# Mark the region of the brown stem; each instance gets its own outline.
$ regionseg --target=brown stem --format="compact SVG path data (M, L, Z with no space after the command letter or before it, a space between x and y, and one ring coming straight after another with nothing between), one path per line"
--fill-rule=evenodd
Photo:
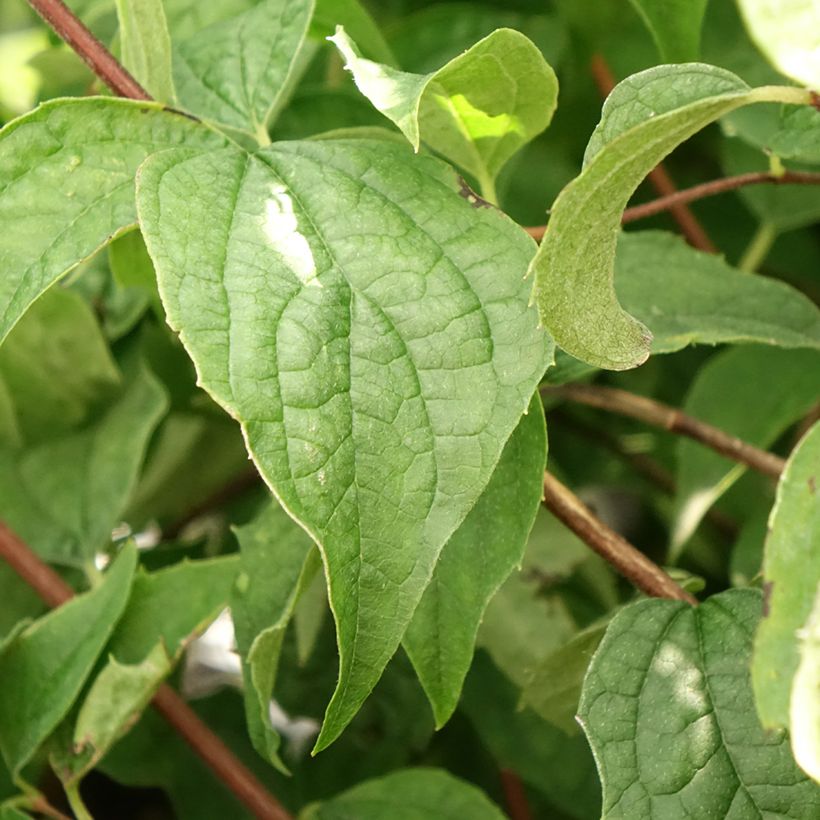
M579 498L557 479L548 472L544 476L544 504L554 515L635 586L649 596L681 600L696 605L698 600L683 589L662 569L593 514Z
M777 185L793 184L802 185L820 185L820 172L798 172L788 171L778 175L767 172L751 172L708 181L645 203L627 208L622 215L622 225L648 217L669 209L676 203L687 203L750 185L767 183ZM524 228L537 241L542 240L547 225Z
M36 795L30 805L31 810L37 813L56 820L71 820L71 818L60 811L50 804L44 795Z
M754 446L711 425L670 406L623 390L594 385L568 384L557 386L546 386L541 388L542 394L556 396L612 412L618 413L693 439L709 447L722 455L746 465L777 480L785 467L785 461L777 456Z
M149 101L151 97L124 67L61 0L28 0L30 5L73 50L77 53L97 76L117 95L131 99Z
M689 244L698 249L715 254L717 249L710 239L703 227L685 203L671 203L669 209ZM615 85L615 78L602 55L596 53L591 60L591 72L602 97L606 98L611 92ZM648 179L659 195L667 197L677 192L676 186L664 165L661 163L648 174Z
M291 820L291 816L233 753L199 718L181 697L166 684L162 684L151 704L179 733L196 753L254 816L263 820ZM73 597L74 591L54 570L40 559L4 522L0 521L0 555L49 606L56 607Z
M508 816L513 820L532 820L533 816L524 787L518 775L510 769L500 769L500 776L501 782L504 793Z

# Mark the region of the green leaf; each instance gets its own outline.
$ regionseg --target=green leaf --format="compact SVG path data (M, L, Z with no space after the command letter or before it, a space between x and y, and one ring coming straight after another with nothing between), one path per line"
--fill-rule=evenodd
M47 288L123 230L136 222L133 181L137 167L149 153L180 144L207 146L222 144L222 138L189 118L155 104L107 98L55 100L8 124L0 132L0 222L4 226L0 236L0 251L4 272L0 282L0 343L30 305Z
M778 71L806 86L815 88L820 87L820 7L815 0L737 0L751 38Z
M767 595L767 606L756 636L752 670L752 678L758 711L765 726L788 726L790 697L793 679L799 662L799 631L811 614L820 578L820 501L818 497L818 481L820 477L820 424L815 424L791 454L778 486L777 499L770 518L769 533L765 547L763 570Z
M313 0L260 0L251 7L227 19L221 19L181 42L174 50L174 76L179 99L183 106L202 117L238 130L250 131L264 144L268 142L267 128L281 97L289 87L288 81L296 65L299 52L305 38L313 9Z
M23 539L34 546L40 556L55 562L82 567L92 560L96 552L109 544L111 531L125 507L135 484L149 438L167 406L165 392L154 376L140 366L131 382L100 416L81 428L21 449L0 446L0 514Z
M784 817L810 820L820 812L820 790L800 773L792 759L785 733L766 733L757 721L748 670L753 632L761 612L761 596L756 590L725 591L697 607L666 600L644 600L624 609L613 619L588 671L578 716L593 748L604 789L604 818L712 816L740 820L750 817Z
M121 46L121 56L123 64L134 76L151 96L162 103L173 103L176 97L172 72L171 42L162 0L116 0Z
M271 724L269 712L284 634L302 589L318 570L319 563L310 538L274 499L248 524L235 530L241 551L241 571L236 584L231 604L238 650L243 660L244 695L249 734L255 747L262 757L281 770L287 771L279 755L280 737Z
M799 633L800 641L800 662L794 677L791 694L790 723L793 752L798 765L816 781L820 782L820 698L817 693L820 689L820 586L809 619Z
M770 146L772 151L781 158L816 164L820 163L820 111L814 108L808 107L794 110L787 110L783 112L780 121L780 127L770 139Z
M625 233L619 238L615 269L615 287L624 308L649 327L653 335L652 354L674 352L690 344L756 343L787 347L820 347L820 309L802 293L784 282L738 271L714 255L696 251L675 235L657 231L646 231L638 233ZM658 287L660 277L664 286Z
M388 816L393 820L428 820L432 817L470 818L470 820L503 820L504 814L476 787L442 770L429 768L417 768L398 771L377 779L367 781L325 802L307 807L299 816L301 820L345 820L354 817L358 820L381 820Z
M342 26L365 53L372 59L394 67L397 63L392 51L369 12L359 0L316 0L316 7L311 20L311 34L324 40L334 34L337 26Z
M0 439L4 444L17 446L39 442L73 429L88 420L95 407L116 393L121 378L90 307L78 295L55 288L43 296L15 327L0 350L0 384L8 397L9 418L0 428Z
M521 702L529 707L540 716L570 736L579 732L575 716L581 696L583 680L593 654L604 636L608 624L604 622L589 627L576 634L567 643L544 658L533 671L531 678L522 693Z
M781 434L814 406L820 393L820 354L811 350L788 351L765 347L747 346L721 352L710 359L699 372L690 390L683 408L685 412L762 448L770 447ZM678 442L677 489L672 543L674 556L693 533L705 513L746 470L745 466L733 462L696 442L682 439Z
M435 72L424 75L410 74L361 58L352 40L340 27L331 39L343 55L359 89L376 107L397 125L417 152L422 140L450 161L465 169L479 181L483 195L494 201L494 179L512 155L548 126L557 103L558 85L554 73L534 44L523 35L511 29L497 30Z
M459 709L465 713L499 766L514 771L532 788L545 795L557 811L544 817L563 816L585 820L600 816L601 794L593 758L585 738L579 733L574 737L567 737L563 731L546 722L530 709L518 705L519 691L490 661L484 652L478 652L466 681Z
M70 601L36 621L4 646L0 659L0 679L7 681L0 690L0 750L9 769L16 775L69 710L126 605L136 562L136 551L129 547L124 550L106 574L103 582L93 590Z
M127 606L106 648L108 662L97 675L82 702L75 720L69 725L62 741L58 738L52 751L52 764L65 785L76 783L99 762L111 746L136 720L164 678L168 676L190 641L203 631L227 604L238 566L237 556L191 562L186 560L154 573L137 572Z
M707 0L630 0L650 31L663 61L669 63L691 61L699 57L700 36Z
M750 88L729 72L702 63L654 67L626 79L615 88L603 107L602 118L588 145L583 172L564 188L552 207L546 234L529 270L535 275L534 291L543 323L566 352L595 366L616 370L632 368L644 362L650 353L651 335L646 327L622 309L612 282L621 215L630 197L645 176L680 143L722 115L750 103L773 101L808 102L807 92L776 87Z
M547 447L543 408L537 393L505 447L489 483L471 511L444 547L430 582L402 641L433 708L437 727L443 726L455 710L464 680L471 664L478 628L490 599L516 566L520 566L530 531L541 502Z
M478 499L549 361L548 344L528 303L523 273L534 245L496 209L475 208L461 195L458 177L438 160L408 156L403 148L379 141L316 141L278 144L251 156L233 148L211 153L166 152L142 166L138 196L140 218L171 326L178 329L206 390L242 424L250 452L276 496L323 548L341 655L340 678L319 743L321 749L340 733L371 689L397 645L428 582L440 550Z

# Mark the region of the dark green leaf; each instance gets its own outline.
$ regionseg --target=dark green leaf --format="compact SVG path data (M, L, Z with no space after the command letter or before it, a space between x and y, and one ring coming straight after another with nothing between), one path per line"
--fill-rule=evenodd
M699 58L700 33L707 0L630 0L648 27L656 43L662 60L669 63L690 61Z

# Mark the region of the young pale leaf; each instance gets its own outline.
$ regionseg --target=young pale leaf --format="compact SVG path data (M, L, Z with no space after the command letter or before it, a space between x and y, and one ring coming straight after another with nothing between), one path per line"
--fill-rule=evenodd
M238 566L235 555L208 560L184 561L154 573L138 572L134 580L128 604L106 648L108 662L97 675L82 703L71 731L67 732L62 744L59 737L53 745L52 761L58 774L66 784L78 782L99 760L136 719L155 692L162 680L170 673L186 645L203 630L227 604Z
M684 407L685 412L763 448L771 446L782 433L815 405L820 394L820 354L812 350L786 351L768 347L747 346L718 353L700 370L689 392ZM691 536L705 513L747 469L694 441L682 439L678 444L675 515L672 543L674 556Z
M820 476L820 424L815 424L792 453L779 483L776 502L770 518L769 533L765 547L763 571L767 596L767 607L756 635L752 669L752 677L758 711L765 726L788 726L790 697L793 679L799 662L799 631L811 614L820 578L820 497L818 491Z
M238 650L243 660L244 695L249 734L256 749L264 758L284 772L285 768L279 755L280 738L270 722L270 703L273 693L282 641L300 591L318 568L310 538L285 511L277 501L272 500L252 522L236 530L241 552L241 570L233 594L231 606Z
M753 632L761 613L761 596L756 590L729 590L693 608L683 603L657 599L641 601L621 611L611 623L587 673L578 716L594 750L604 792L603 818L672 817L718 817L734 820L766 816L810 820L820 813L820 790L795 767L785 732L767 733L757 722L748 667Z
M484 196L495 200L494 179L512 155L549 125L557 103L558 83L554 73L537 48L527 37L511 29L499 29L438 70L426 75L409 74L362 58L344 30L340 28L331 39L343 55L359 89L376 107L397 125L417 151L422 140L433 149L474 176L479 182Z
M136 222L134 203L134 179L137 168L149 153L183 143L205 147L222 144L224 139L189 118L155 104L115 99L79 99L53 100L0 129L0 254L4 272L0 280L0 343L32 302L57 280L113 238L119 232Z
M464 521L447 542L403 640L404 645L431 703L438 728L449 719L456 707L464 680L471 663L479 624L490 599L514 568L520 565L531 529L543 494L543 474L546 462L547 443L543 408L537 394L508 441L488 485Z
M391 49L369 12L359 0L316 0L316 6L311 21L311 35L321 38L327 38L334 34L337 26L342 26L363 51L372 59L394 67L397 63Z
M700 35L707 0L629 0L646 24L655 41L662 60L669 63L691 61L699 57Z
M264 143L269 142L267 127L281 95L285 92L306 34L313 10L313 0L260 0L248 9L243 9L233 17L216 22L184 40L174 51L174 77L179 98L182 105L198 115L238 130L250 131Z
M31 445L67 432L86 422L95 408L115 394L122 380L92 310L77 294L55 288L42 297L15 327L0 350L0 382L9 398L9 421L0 428L0 442L14 446Z
M820 87L820 5L814 0L737 0L751 38L771 63L783 74L806 86L814 88Z
M203 153L180 150L157 155L141 169L138 195L140 218L169 319L196 364L201 384L242 424L250 452L277 497L323 549L340 649L340 678L318 746L323 748L342 730L372 688L395 649L430 578L440 550L477 501L549 360L549 344L528 304L523 274L534 245L520 230L495 209L474 206L461 195L459 178L438 160L414 157L397 145L373 141L280 143L251 156L235 148Z
M382 820L388 816L393 820L428 820L433 817L469 818L473 820L504 820L504 814L478 788L442 770L429 768L416 768L397 771L378 779L367 781L325 802L308 806L300 815L300 820L345 820L354 817L358 820Z
M674 235L658 231L624 233L619 237L615 268L615 285L617 294L624 308L649 327L653 335L652 354L678 351L689 344L756 343L785 347L820 347L820 309L804 294L782 281L740 272L715 255L699 252Z
M132 381L102 415L80 429L22 448L0 447L0 516L45 558L60 563L82 567L110 542L110 534L134 487L149 438L168 405L162 385L147 369L140 367Z
M808 103L808 93L797 89L770 87L751 89L729 72L707 65L695 63L652 68L626 79L615 88L604 107L601 121L589 142L583 172L562 191L552 207L546 235L529 269L535 275L534 292L543 323L568 354L599 367L621 371L641 364L649 356L651 335L645 326L621 308L613 284L614 260L622 213L631 195L649 171L680 143L727 112L752 103L772 101Z
M116 0L122 56L122 62L151 96L160 102L172 103L176 100L172 71L171 43L162 0Z
M9 769L15 776L69 710L126 605L136 562L136 551L128 546L106 573L103 583L91 591L72 600L36 621L4 645L0 660L0 679L6 682L0 689L0 750Z
M797 762L815 781L820 782L820 698L818 694L820 690L820 585L819 585L810 617L800 633L800 661L794 677L791 694L790 713L790 723L793 753Z

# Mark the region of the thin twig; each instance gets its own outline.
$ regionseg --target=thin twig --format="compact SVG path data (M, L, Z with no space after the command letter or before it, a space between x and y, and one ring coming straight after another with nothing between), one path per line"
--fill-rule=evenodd
M254 816L263 820L291 820L291 815L265 788L255 776L233 753L199 718L182 698L168 684L162 684L152 701L152 705L187 742L191 748ZM4 522L0 521L0 555L49 606L56 607L73 597L75 592L54 570L40 559Z
M151 101L151 97L124 67L61 0L28 0L29 4L78 55L101 80L117 95L137 100Z
M701 250L712 253L716 253L717 249L710 239L703 227L685 203L673 203L669 209L689 244ZM614 76L602 55L596 53L591 60L591 72L602 97L606 98L610 94L616 83ZM660 196L667 197L677 192L677 187L663 164L659 163L649 174L647 178Z
M517 774L509 769L501 768L500 773L500 778L505 797L507 813L511 820L532 820L533 816L523 784Z
M690 438L704 444L722 455L776 479L780 476L785 466L785 461L779 457L761 449L668 405L623 390L595 385L568 384L557 386L545 386L541 388L542 395L552 395L630 417Z
M662 569L620 535L595 516L583 502L563 484L547 471L544 476L544 505L582 540L641 591L653 597L677 599L696 605L697 599L681 587Z

